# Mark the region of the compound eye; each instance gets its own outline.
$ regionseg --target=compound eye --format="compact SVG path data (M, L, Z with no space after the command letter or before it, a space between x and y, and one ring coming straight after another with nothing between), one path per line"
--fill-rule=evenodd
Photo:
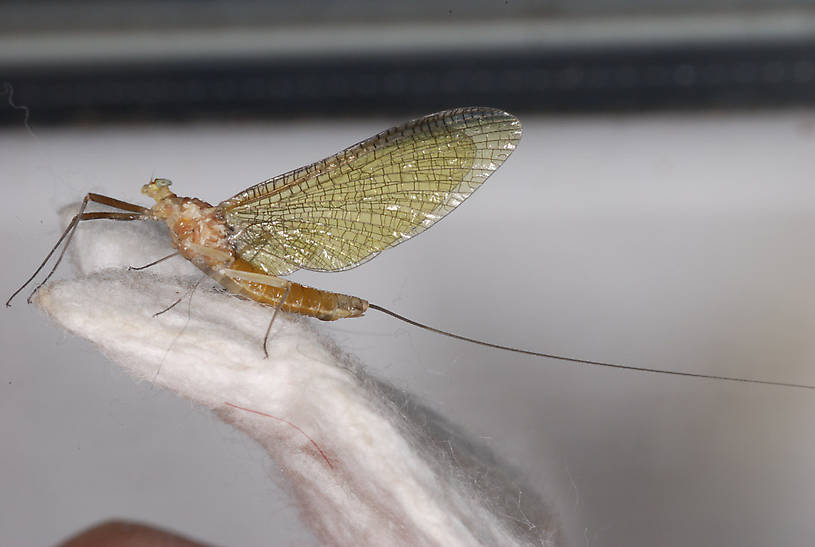
M172 183L169 179L163 178L155 178L154 183L159 187L169 187Z

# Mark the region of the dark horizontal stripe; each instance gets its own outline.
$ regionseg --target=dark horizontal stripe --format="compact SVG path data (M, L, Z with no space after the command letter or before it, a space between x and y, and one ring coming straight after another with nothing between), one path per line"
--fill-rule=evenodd
M388 113L412 115L465 105L491 105L517 113L527 111L560 112L808 105L815 103L815 39L810 42L764 44L726 44L598 50L528 51L503 51L499 53L385 57L365 57L325 60L262 60L177 64L140 64L75 67L0 68L0 78L14 86L14 103L30 108L32 124L83 120L116 121L131 119L155 119L166 120L234 116L251 118ZM23 113L2 102L0 122L11 125L22 123Z

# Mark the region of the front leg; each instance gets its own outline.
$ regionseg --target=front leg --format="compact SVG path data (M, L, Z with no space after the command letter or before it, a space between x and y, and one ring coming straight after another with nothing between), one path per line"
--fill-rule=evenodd
M52 268L43 280L35 288L26 300L30 303L33 296L51 277L60 263L67 249L80 221L104 219L129 221L134 220L146 220L151 218L150 209L116 199L111 197L93 193L88 193L84 198L78 212L72 219L69 224L56 243L36 270L10 297L5 304L8 308L11 304L12 299L31 283L42 270L63 242L65 243ZM130 213L114 212L92 212L86 213L85 210L89 202L94 202L123 210Z

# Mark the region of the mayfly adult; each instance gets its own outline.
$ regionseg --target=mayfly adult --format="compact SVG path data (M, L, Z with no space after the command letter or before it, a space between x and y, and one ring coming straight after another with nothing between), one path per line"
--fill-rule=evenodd
M63 257L79 223L88 220L146 220L166 222L177 255L181 255L230 292L274 308L270 325L280 310L330 321L360 316L373 309L415 326L452 338L497 349L581 364L671 375L811 389L815 386L641 367L555 355L494 344L431 327L358 297L308 287L282 277L301 269L330 273L351 269L426 230L466 200L505 162L521 140L522 126L516 117L499 109L475 107L442 111L393 127L318 162L263 181L214 206L197 198L179 197L170 190L170 180L156 177L141 190L157 203L149 208L94 193L86 194L79 210L45 259L28 280L10 296L7 304L36 278L62 245L50 271L31 293L28 300L50 279ZM118 209L120 211L85 212L90 201Z

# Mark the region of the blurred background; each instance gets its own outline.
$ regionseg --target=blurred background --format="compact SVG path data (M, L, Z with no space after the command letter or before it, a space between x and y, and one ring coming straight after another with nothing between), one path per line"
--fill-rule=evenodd
M2 2L4 16L0 22L0 74L14 84L19 102L37 110L38 122L89 120L241 116L245 117L427 112L464 104L500 104L516 111L636 110L646 108L811 104L815 74L813 1L806 0L701 1L551 0L373 2L361 0L311 2L169 1ZM17 117L6 109L1 120L13 124Z
M513 156L473 198L433 230L357 269L335 275L298 272L294 280L360 296L431 325L502 344L648 367L813 384L815 233L815 1L583 1L213 2L0 2L0 154L2 283L9 294L32 272L65 226L60 212L91 190L141 204L140 186L155 175L173 179L175 191L216 203L261 180L319 159L390 126L443 108L474 105L502 107L521 117L525 136ZM319 326L381 377L458 423L526 478L528 488L550 500L562 520L568 546L678 545L811 545L815 532L815 398L811 392L583 368L466 346L371 314L362 320ZM22 301L1 312L0 433L4 440L0 503L0 544L47 546L103 518L134 518L224 545L315 545L263 451L201 409L126 377L91 345L64 333L36 310Z

